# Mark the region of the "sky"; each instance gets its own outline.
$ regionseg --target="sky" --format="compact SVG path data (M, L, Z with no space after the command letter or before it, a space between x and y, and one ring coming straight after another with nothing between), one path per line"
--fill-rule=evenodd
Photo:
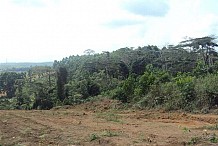
M0 62L42 62L60 60L71 55L82 55L85 50L91 49L98 53L105 51L113 51L125 47L134 47L150 45L156 45L161 48L168 45L174 45L188 37L201 37L211 35L218 35L218 4L217 0L0 0Z

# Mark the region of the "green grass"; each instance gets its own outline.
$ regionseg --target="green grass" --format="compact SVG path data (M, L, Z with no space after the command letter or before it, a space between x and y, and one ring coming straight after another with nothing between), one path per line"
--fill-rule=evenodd
M100 138L97 134L93 133L94 134L90 134L89 139L90 137L90 141L93 141Z
M218 136L217 138L216 134L214 134L209 137L209 141L212 143L218 143Z
M110 130L105 130L101 132L100 131L97 135L97 133L93 133L89 135L89 140L92 141L96 140L102 137L112 137L119 136L120 133L119 132L115 132Z
M192 137L188 143L188 145L194 145L198 143L200 143L198 142L202 139L199 137Z
M121 117L117 114L113 112L105 112L103 113L97 113L96 116L98 118L106 119L107 121L118 122L122 122L121 118L120 120Z
M110 130L107 130L103 131L101 135L103 136L110 137L118 136L120 134L118 132L114 132Z
M218 130L218 124L214 124L216 125L209 126L205 126L203 127L204 129L213 130Z
M189 145L194 145L198 144L202 142L204 143L204 142L208 143L206 142L214 143L218 143L218 136L214 133L212 134L199 136L191 137L191 139L186 143Z
M185 127L182 129L184 133L192 132L191 131L189 128Z

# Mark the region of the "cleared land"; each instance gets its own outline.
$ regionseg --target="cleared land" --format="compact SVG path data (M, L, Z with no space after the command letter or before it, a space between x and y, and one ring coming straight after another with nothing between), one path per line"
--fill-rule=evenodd
M218 145L218 127L216 124L218 119L218 115L206 114L208 115L189 114L178 112L151 111L141 110L117 110L120 106L120 102L109 100L103 100L103 101L88 103L77 106L67 106L45 111L34 111L6 110L0 111L0 145L4 146L15 145L37 146L58 145L63 146L70 145L68 146L77 145L103 145L101 146L118 145L124 146L133 145L152 145L156 146L193 145Z

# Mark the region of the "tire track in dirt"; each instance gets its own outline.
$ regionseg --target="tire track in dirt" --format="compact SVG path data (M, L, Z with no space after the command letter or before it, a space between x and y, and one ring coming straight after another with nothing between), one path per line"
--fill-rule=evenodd
M46 134L51 132L51 128L46 125L44 125L31 119L19 114L15 114L12 110L11 112L7 112L7 119L3 120L0 128L1 128L2 133L4 133L3 137L2 137L1 141L5 142L9 145L23 144L28 145L28 143L30 143L34 145L38 145L44 141L42 138L43 134ZM10 141L7 140L9 139Z
M1 129L6 129L1 133L6 133L6 131L10 131L10 136L2 139L7 139L10 137L22 137L19 139L27 139L25 144L31 141L36 145L42 144L45 145L66 145L76 143L80 143L80 141L84 141L85 136L89 134L89 132L84 135L85 131L86 131L87 127L84 123L90 123L83 118L87 115L83 112L73 112L72 110L64 111L59 110L55 111L49 110L51 111L8 111L1 115L0 116L7 118L6 122L8 126L7 127L2 125ZM15 139L12 144L16 143L17 144L21 141ZM10 129L18 129L15 131Z
M199 137L201 138L204 133L202 127L216 123L218 116L216 115L197 115L175 112L148 111L128 110L113 110L95 111L74 107L70 109L63 109L43 111L0 111L0 144L5 146L19 145L33 146L44 145L57 145L61 146L70 145L122 145L166 145L184 145L194 137ZM208 132L215 133L218 135L218 131L212 131L208 130ZM108 116L112 116L112 119L108 119ZM212 144L205 143L208 145L214 145Z

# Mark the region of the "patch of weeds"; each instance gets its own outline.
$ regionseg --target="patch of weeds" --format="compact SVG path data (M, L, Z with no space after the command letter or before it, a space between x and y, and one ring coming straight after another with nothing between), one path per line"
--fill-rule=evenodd
M100 138L97 134L94 133L89 136L90 137L90 141L93 141Z
M68 115L70 113L66 111L65 112L64 110L63 115Z
M102 133L98 134L94 133L89 135L89 137L90 141L94 141L94 140L98 139L103 136L106 137L112 137L120 135L119 134L119 133L111 131L112 130L104 130Z
M139 141L135 140L134 139L133 144L141 143Z
M185 127L182 129L184 133L192 132L191 131L189 128Z
M139 136L139 140L142 142L145 142L146 141L145 136L145 134L141 132Z
M190 141L189 140L188 145L193 145L198 143L199 142L201 138L199 137L192 137Z
M39 136L41 144L42 143L43 143L44 140L45 142L46 138L46 134L43 134Z
M107 120L108 121L119 122L123 122L120 120L120 116L119 115L112 112L106 112L104 113L99 113L95 116L98 118L102 118Z
M118 136L119 134L119 133L111 131L112 130L105 130L104 132L103 130L102 136L111 137Z
M147 142L146 138L144 137L146 137L144 133L142 132L140 132L137 136L137 138L132 142L135 143Z
M32 129L28 127L26 129L22 130L19 131L23 134L26 134L31 133Z
M45 134L43 134L38 137L42 139L43 139L48 135Z
M218 143L218 138L215 133L209 137L209 141L212 143Z
M205 126L203 127L204 129L213 130L218 130L218 124L214 124L216 125L209 126Z

